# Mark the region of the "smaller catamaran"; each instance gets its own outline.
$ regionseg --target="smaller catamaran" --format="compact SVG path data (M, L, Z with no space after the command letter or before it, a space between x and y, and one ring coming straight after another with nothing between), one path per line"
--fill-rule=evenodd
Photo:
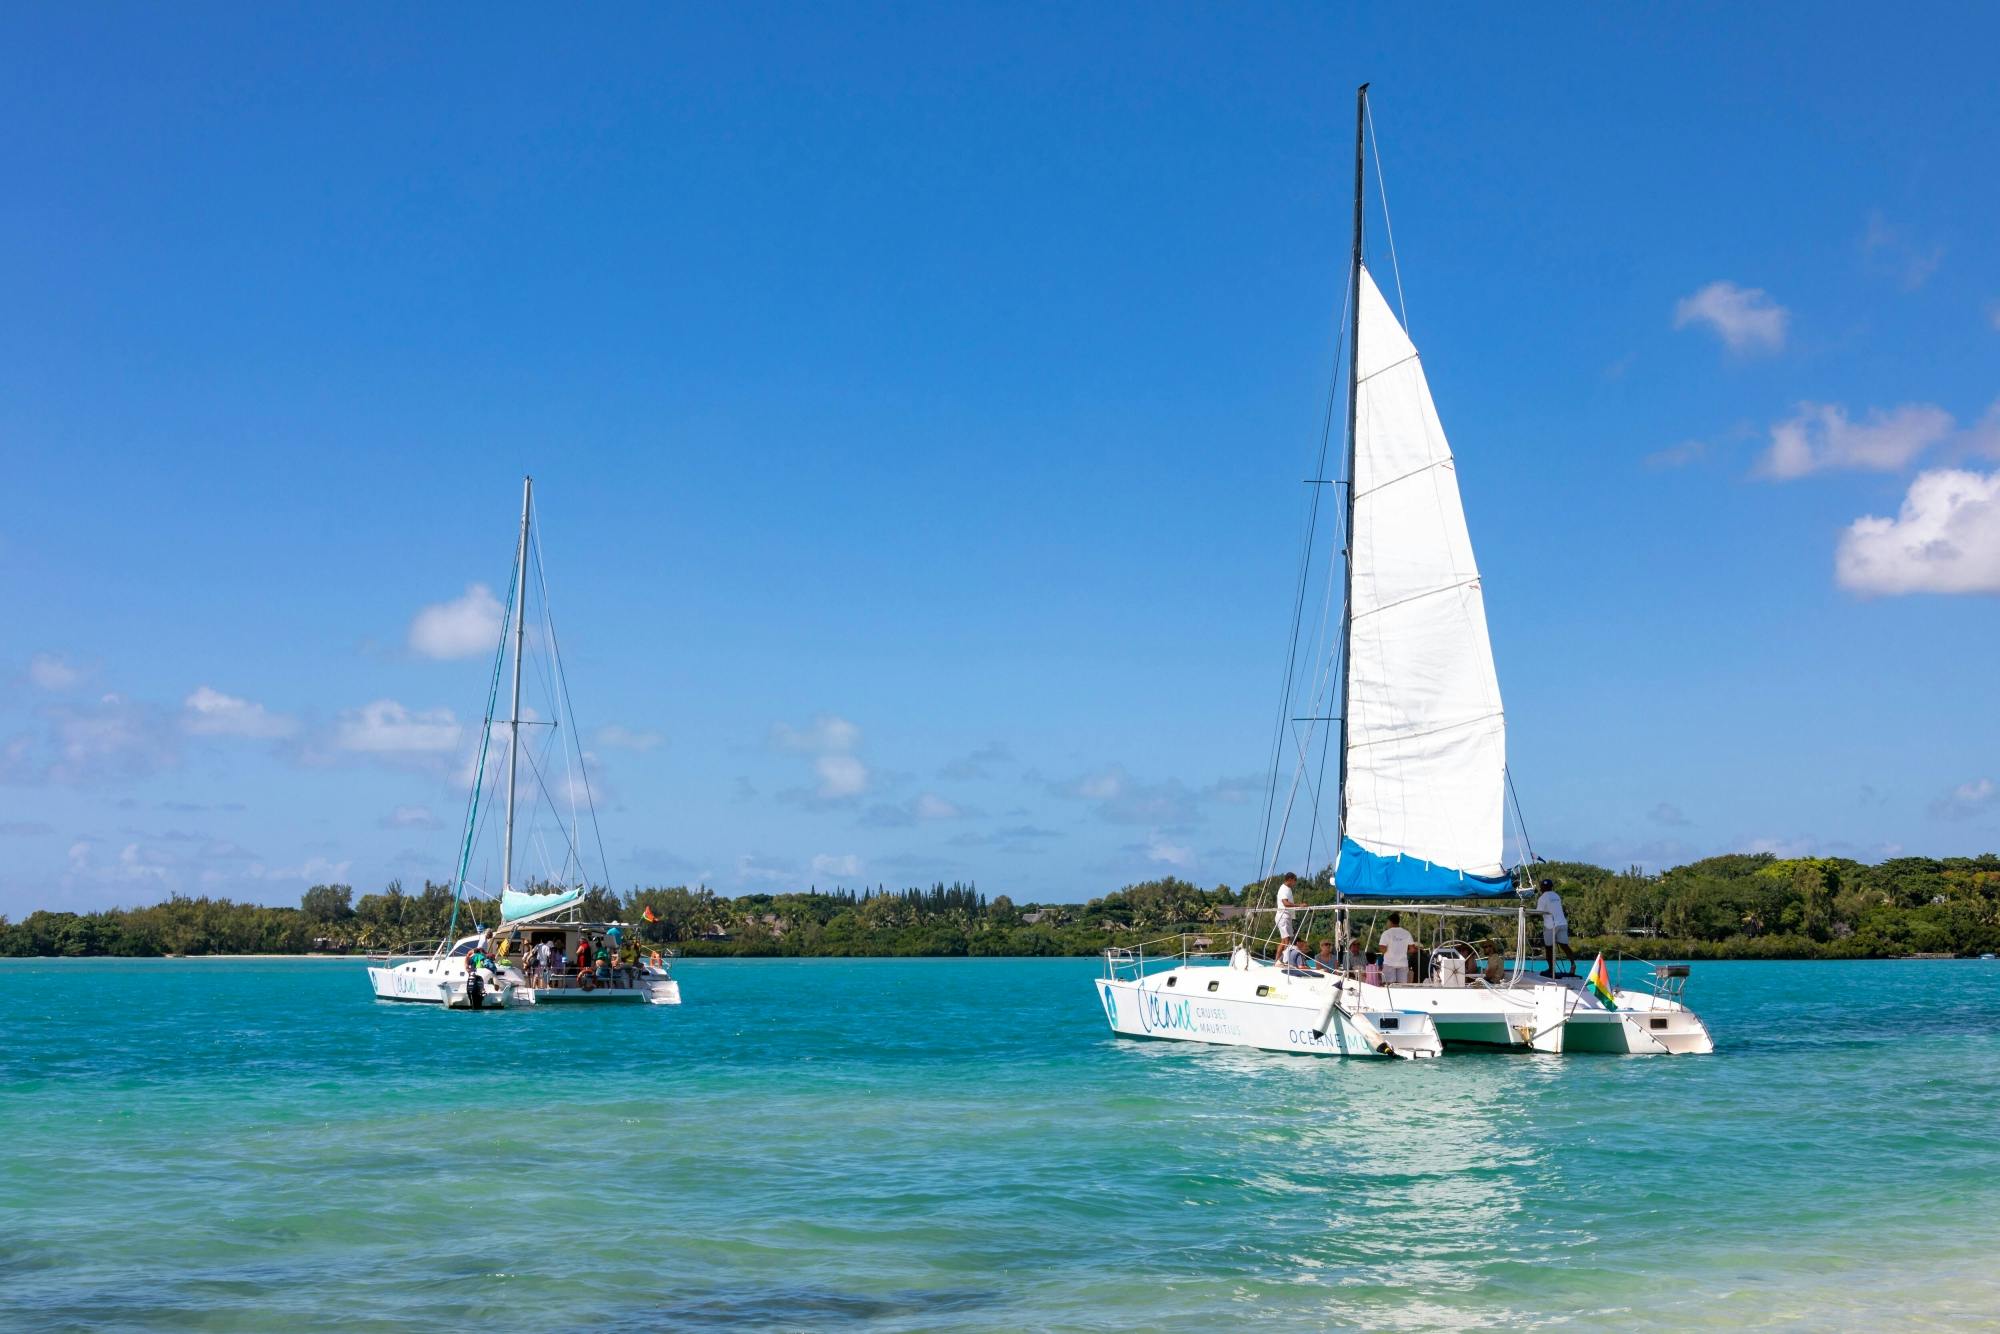
M1308 865L1319 826L1317 787L1330 744L1338 747L1338 820L1332 838L1334 903L1269 907L1269 925L1217 943L1208 935L1107 952L1098 995L1114 1033L1323 1054L1421 1058L1455 1042L1551 1052L1698 1053L1714 1050L1708 1030L1682 1001L1687 965L1652 966L1644 988L1622 988L1598 968L1585 978L1531 970L1528 878L1505 864L1507 777L1504 718L1480 585L1453 461L1416 348L1363 262L1362 236L1368 113L1366 84L1357 95L1353 246L1348 291L1346 457L1341 559L1343 594L1336 635L1323 613L1318 632L1301 637L1323 492L1325 444L1316 470L1267 806L1265 880L1278 863L1301 794L1311 814L1306 841ZM1410 920L1391 948L1411 947L1393 975L1368 956L1373 929L1392 912ZM1318 922L1333 953L1323 962L1281 948ZM1279 782L1289 735L1294 773L1279 814ZM1495 916L1512 920L1512 949L1497 949ZM1334 576L1329 565L1323 607L1331 607ZM1533 864L1524 842L1517 869Z
M455 881L451 923L443 941L373 957L368 972L376 998L478 1010L558 1002L679 1004L681 991L671 972L671 952L655 949L645 954L624 938L634 929L622 923L586 920L587 887L583 881L577 796L581 794L595 833L596 819L584 757L575 742L577 732L543 587L543 635L552 665L550 721L523 717L521 701L531 554L539 556L538 535L534 533L532 477L525 482L516 559L494 664ZM540 794L551 803L548 768L553 746L544 747L541 760L522 746L523 728L547 727L550 742L561 741L570 797L568 823L556 822L567 852L534 893L515 889L517 802L524 753ZM462 908L470 915L467 872L481 820L489 744L497 724L504 724L508 739L499 922L462 936L456 932ZM507 719L495 719L498 687L510 637L513 646L511 706Z

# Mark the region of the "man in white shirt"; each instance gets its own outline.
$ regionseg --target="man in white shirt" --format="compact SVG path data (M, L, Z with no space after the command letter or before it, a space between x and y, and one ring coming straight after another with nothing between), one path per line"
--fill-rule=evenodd
M1390 913L1387 927L1380 939L1383 962L1383 984L1388 985L1410 982L1410 956L1415 943L1412 934L1400 925L1400 914Z
M1555 950L1559 944L1568 958L1570 973L1574 974L1578 958L1571 946L1568 923L1562 900L1551 879L1544 878L1539 881L1540 892L1536 901L1536 908L1543 916L1543 930L1548 976L1555 975Z
M1277 891L1275 925L1281 947L1290 945L1294 936L1294 909L1296 905L1296 894L1297 878L1295 873L1286 872Z

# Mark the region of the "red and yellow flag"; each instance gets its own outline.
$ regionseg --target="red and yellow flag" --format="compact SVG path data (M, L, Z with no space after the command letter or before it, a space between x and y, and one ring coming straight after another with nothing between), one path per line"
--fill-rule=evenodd
M649 923L656 922L658 919L650 905L646 905L643 910L642 916L645 921Z
M1606 1008L1616 1009L1617 1005L1603 957L1600 951L1586 979L1588 988Z

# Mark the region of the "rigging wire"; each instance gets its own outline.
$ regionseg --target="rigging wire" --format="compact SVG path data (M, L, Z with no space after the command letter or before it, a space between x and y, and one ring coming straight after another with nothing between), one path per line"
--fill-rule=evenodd
M1370 146L1375 160L1377 189L1383 216L1385 232L1389 245L1393 274L1398 295L1398 302L1405 334L1409 334L1409 323L1393 235L1393 230L1379 154L1379 144L1376 137L1372 105L1364 103L1365 118Z
M526 553L517 552L515 561L510 568L508 601L503 616L502 631L496 649L480 746L466 814L466 827L454 889L453 909L445 944L449 944L453 936L473 842L479 823L479 797L484 775L486 756L491 737L493 711L497 704L497 695L505 653L506 631L515 612L515 591L520 563Z
M610 888L611 878L588 772L588 765L581 756L581 738L578 732L579 768L604 878L605 888ZM572 732L576 732L576 721L552 616L547 618L551 651L562 709L569 714ZM537 552L545 613L549 605L547 593L545 560L540 555L539 529L539 524L531 531Z
M1278 782L1298 665L1299 640L1312 566L1327 459L1341 378L1341 353L1346 342L1348 305L1355 297L1353 275L1349 272L1340 312L1334 351L1334 370L1330 377L1314 473L1309 481L1313 488L1301 551L1299 575L1293 601L1291 628L1274 731L1272 756L1263 823L1259 838L1259 879L1268 878L1280 848L1272 844L1272 823L1277 804ZM1286 803L1286 824L1297 785L1297 774ZM1281 824L1277 844L1282 845L1283 828Z

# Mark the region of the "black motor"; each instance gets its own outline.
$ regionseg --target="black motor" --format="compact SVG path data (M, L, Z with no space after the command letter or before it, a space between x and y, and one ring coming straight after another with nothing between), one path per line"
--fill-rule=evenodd
M466 995L469 1007L475 1010L482 1008L485 991L485 982L476 968L467 968Z

